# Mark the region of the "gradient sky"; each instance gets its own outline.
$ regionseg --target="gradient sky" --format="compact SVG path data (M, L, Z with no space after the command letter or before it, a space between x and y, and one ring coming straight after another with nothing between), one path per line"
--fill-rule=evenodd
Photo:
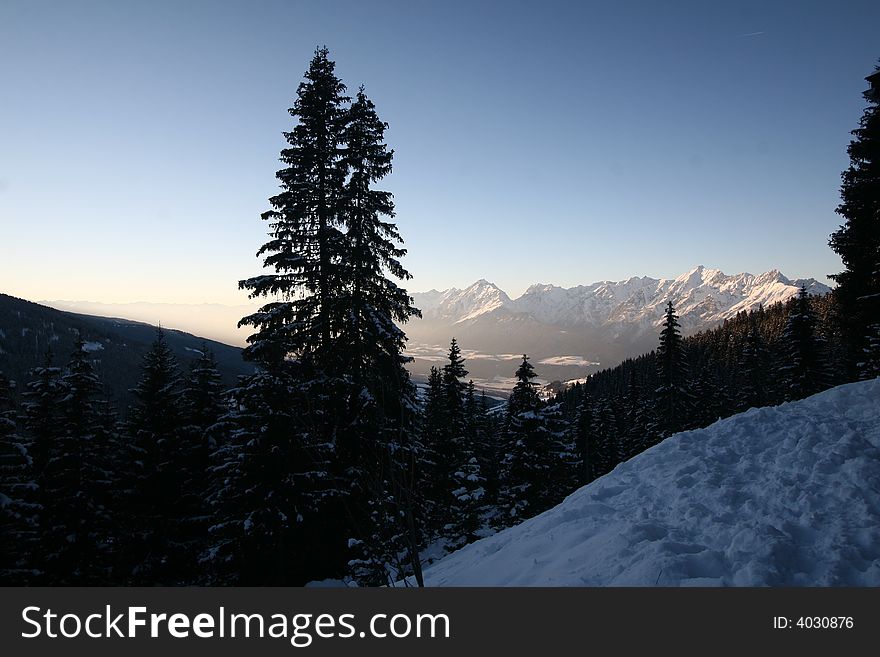
M277 188L274 176L293 97L316 45L327 44L340 76L353 92L362 82L390 127L386 138L395 151L395 171L382 184L395 195L413 291L466 285L484 276L515 296L533 281L569 285L638 275L675 276L700 263L732 273L778 268L791 277L817 276L840 270L839 260L827 247L827 236L841 221L835 213L847 143L864 107L864 79L880 56L880 2L857 2L394 2L53 2L3 0L0 4L0 291L32 299L241 303L235 282L260 270L254 255L266 236L260 216Z

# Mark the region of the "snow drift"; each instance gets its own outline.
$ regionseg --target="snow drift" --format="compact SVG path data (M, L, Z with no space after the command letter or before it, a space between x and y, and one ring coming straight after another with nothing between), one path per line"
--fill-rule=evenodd
M798 402L748 411L699 430L674 435L569 496L560 505L521 524L474 543L442 559L424 572L428 586L805 586L880 585L880 379L835 388Z

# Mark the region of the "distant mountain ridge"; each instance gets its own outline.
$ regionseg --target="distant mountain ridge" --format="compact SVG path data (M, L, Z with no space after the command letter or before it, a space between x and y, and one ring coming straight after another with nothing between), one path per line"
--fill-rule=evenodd
M474 320L484 315L501 311L526 314L544 324L564 328L597 327L623 325L647 328L659 326L667 302L671 300L676 307L684 331L698 330L720 322L739 313L785 301L796 295L802 284L810 294L824 295L830 292L830 288L814 279L789 279L776 269L756 276L747 272L728 276L718 269L710 269L700 265L674 279L632 278L621 281L604 281L568 288L547 284L531 285L522 296L514 299L494 284L482 279L463 290L455 289L412 294L425 319L453 324Z
M141 361L155 337L157 326L125 319L100 317L63 311L0 293L0 371L22 388L30 379L31 369L44 363L47 353L51 352L54 364L60 366L66 363L74 347L76 335L82 335L85 350L114 400L123 405L131 401L130 389L135 386L140 376ZM179 361L182 373L186 373L191 362L207 347L214 353L224 385L233 386L239 376L253 372L255 366L243 360L240 348L172 329L164 329L168 345Z
M405 327L414 361L413 371L424 376L431 365L442 361L442 354L451 337L456 337L463 348L473 350L468 360L471 376L502 388L511 386L511 354L530 354L541 376L548 380L578 378L655 348L666 304L672 300L680 319L683 333L691 334L714 326L740 312L784 302L796 295L803 284L812 295L826 295L831 288L813 279L789 279L776 269L757 275L746 273L731 275L700 265L675 278L632 277L621 281L603 281L567 288L549 284L534 284L515 300L496 285L482 278L464 289L433 290L412 295L424 318L410 321Z

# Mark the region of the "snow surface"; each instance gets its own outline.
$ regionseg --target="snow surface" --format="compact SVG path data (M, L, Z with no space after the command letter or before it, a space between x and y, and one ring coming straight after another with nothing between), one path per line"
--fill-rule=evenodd
M615 468L613 472L576 491L555 508L451 554L425 569L426 584L436 586L876 586L880 585L880 379L837 387L802 401L748 411L699 430L678 434Z
M83 343L82 350L88 353L93 353L104 349L104 345L101 342L87 341Z

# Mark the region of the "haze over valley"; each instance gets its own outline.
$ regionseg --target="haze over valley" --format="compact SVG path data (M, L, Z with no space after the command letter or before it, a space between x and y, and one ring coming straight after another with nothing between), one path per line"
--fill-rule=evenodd
M417 381L424 380L432 365L443 365L452 336L461 344L469 375L479 388L503 393L514 385L513 373L523 353L529 354L543 383L578 379L654 348L666 301L672 300L678 310L684 335L712 327L735 314L791 299L803 284L810 294L824 295L830 288L814 279L791 279L775 269L759 275L744 273L732 275L700 265L675 278L632 277L621 281L603 281L567 288L538 283L531 286L516 299L484 278L463 289L454 288L411 293L423 317L409 322L404 328L409 338L407 353L415 359L409 367ZM41 302L57 309L108 317L118 317L181 330L237 346L245 346L248 330L237 328L237 322L258 305L128 303L124 304L58 300Z

